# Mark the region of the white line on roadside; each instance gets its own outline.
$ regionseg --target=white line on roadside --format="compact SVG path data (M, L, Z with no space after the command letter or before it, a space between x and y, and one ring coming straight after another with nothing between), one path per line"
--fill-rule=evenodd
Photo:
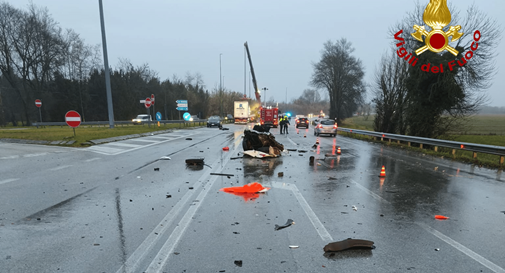
M277 182L272 183L276 188L280 188L287 187L292 191L314 227L323 241L328 242L334 241L332 237L329 233L324 226L301 193L295 184L283 183Z
M158 253L149 266L145 271L146 273L157 272L157 273L162 272L165 265L173 251L189 225L196 212L217 179L217 175L210 178L208 183L205 187L196 198L200 202L196 202L189 208L168 239L164 244ZM213 171L215 172L220 172L230 159L231 155L237 151L238 146L236 146L234 150L227 156L221 165L219 169Z
M67 168L72 166L74 165L64 165L50 169L48 170L52 171L55 171Z
M84 161L87 162L91 162L96 160L100 160L102 158L92 158Z
M471 250L449 237L443 234L435 229L423 223L417 222L416 224L425 230L453 247L481 264L494 272L499 273L505 273L505 270L497 265L486 259L480 255ZM360 184L355 181L351 179L351 182L355 184L358 188L364 191L379 201L384 202L390 204L390 202L369 190Z
M19 158L19 155L14 155L12 156L0 157L0 159L15 159Z
M19 178L10 178L12 179L8 179L0 181L0 185L3 184L9 183L12 182L19 180Z
M429 226L423 223L415 223L424 229L428 232L455 248L469 257L473 259L494 272L499 273L505 273L504 269L488 260L454 240Z
M34 157L39 156L46 155L49 153L38 153L34 154L26 154L22 156L24 157Z
M117 273L134 272L139 272L138 268L140 263L155 244L159 241L162 236L172 224L186 204L190 198L194 195L194 191L188 191L177 203L163 219L160 223L137 248L122 266L117 271ZM222 162L216 161L197 181L193 186L195 188L201 188L203 183L210 175L210 173L217 169ZM213 177L209 185L206 185L204 191L208 191L217 177ZM172 233L168 239L173 238L174 232L182 225L180 223ZM172 248L173 249L182 235L182 232L176 239ZM200 198L201 192L196 199L200 201L197 206L204 200ZM188 214L189 210L185 213L185 217ZM164 245L164 247L168 244L168 240ZM229 155L227 159L228 161L230 156ZM225 165L227 161L222 164ZM172 252L171 250L167 255ZM235 148L236 151L237 144ZM164 260L168 259L168 257Z

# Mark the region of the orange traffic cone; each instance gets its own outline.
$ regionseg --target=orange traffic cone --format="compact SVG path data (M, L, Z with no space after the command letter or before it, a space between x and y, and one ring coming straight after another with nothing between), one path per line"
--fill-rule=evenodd
M385 168L383 165L379 176L380 177L386 177Z
M337 150L337 155L340 155L341 153L341 149L339 146Z
M444 220L446 220L450 218L442 215L435 215L435 219Z
M319 144L319 138L316 139L316 144Z

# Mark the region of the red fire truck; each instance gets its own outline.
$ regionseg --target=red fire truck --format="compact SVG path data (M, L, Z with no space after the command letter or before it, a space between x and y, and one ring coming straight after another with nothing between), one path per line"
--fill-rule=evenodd
M279 121L278 114L278 108L272 107L261 107L260 110L260 123L261 125L265 125L276 128L278 127L278 119Z

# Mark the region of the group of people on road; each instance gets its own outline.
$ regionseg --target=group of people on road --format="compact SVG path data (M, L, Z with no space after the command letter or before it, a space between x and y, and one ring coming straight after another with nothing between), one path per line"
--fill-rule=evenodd
M288 134L288 125L290 125L289 120L287 116L284 116L279 119L280 133L281 134Z

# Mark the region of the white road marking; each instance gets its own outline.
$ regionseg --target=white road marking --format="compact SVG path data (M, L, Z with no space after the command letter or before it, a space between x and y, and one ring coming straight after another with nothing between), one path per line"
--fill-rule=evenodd
M295 184L283 183L277 182L273 182L272 185L277 188L287 188L291 190L305 212L314 227L323 241L328 242L334 241L332 237L326 229L315 213L305 199Z
M96 160L100 160L102 158L92 158L84 161L87 162L91 162Z
M15 159L19 158L19 155L14 155L12 156L0 157L0 159Z
M494 272L499 273L505 273L505 270L497 265L486 259L480 255L469 249L451 238L447 236L427 225L423 223L417 222L416 224L425 230L466 255L471 258L488 268ZM351 180L358 188L364 191L370 195L374 198L382 202L389 203L391 203L378 195L365 188L365 187L353 180Z
M143 145L135 144L131 144L119 142L110 142L112 143L107 143L108 145L117 146L125 147L136 148L141 146Z
M95 152L96 152L108 155L115 154L123 151L125 150L114 148L109 147L102 145L98 146L92 146L87 149L94 151Z
M38 153L34 154L26 154L22 156L24 157L34 157L39 156L46 155L49 153Z
M176 246L186 230L199 207L212 187L218 176L214 176L210 178L208 183L205 187L196 198L200 202L194 202L184 215L183 217L167 240L149 266L145 271L147 273L155 272L159 273L162 272L165 265L173 251ZM225 159L222 164L216 165L217 162L214 164L216 168L222 166L216 170L213 169L214 172L220 172L230 159L231 155L236 153L238 145Z
M10 178L12 179L8 179L0 181L0 185L3 184L9 183L12 182L19 180L19 178Z
M64 165L50 169L48 170L52 171L55 171L67 168L72 166L74 165Z
M416 223L428 232L450 245L481 264L494 272L501 273L505 273L504 269L488 260L454 240L429 226L423 223Z
M144 142L154 143L159 141L157 140L151 140L140 138L137 138L133 139L129 139L129 141L133 141Z
M183 208L187 207L188 200L194 195L195 191L188 191L176 204L157 226L137 248L122 266L117 271L117 273L134 272L139 272L138 268L141 262L153 246L159 241L162 236L172 224ZM210 175L210 173L215 171L221 164L221 162L217 161L211 166L211 168L204 173L193 186L195 188L201 188L204 181L206 181ZM196 199L202 201L203 199L200 195L205 191L205 196L212 186L213 182L218 178L215 175L208 184L206 184L205 188ZM181 222L179 224L169 237L169 239L175 240L172 250L180 239L185 228L179 236L174 236L175 231L181 226ZM229 160L231 153L223 163L223 167ZM172 251L165 253L167 257L162 259L168 260L168 255L173 252ZM201 202L197 202L191 209L195 206L199 206ZM168 240L163 247L168 248ZM190 220L193 217L194 213L190 216ZM157 257L159 256L162 251L161 249ZM189 209L185 215L188 215ZM236 144L235 151L238 146Z

